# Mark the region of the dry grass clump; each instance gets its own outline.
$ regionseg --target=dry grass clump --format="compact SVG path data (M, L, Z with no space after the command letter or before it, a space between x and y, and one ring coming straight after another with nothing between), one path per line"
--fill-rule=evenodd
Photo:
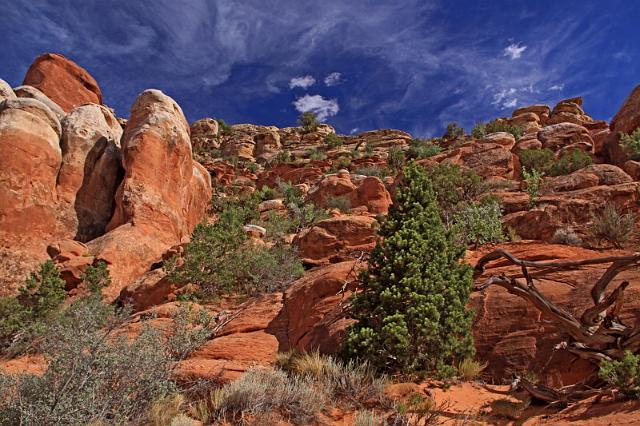
M572 227L568 226L567 227L563 227L556 230L551 240L552 243L559 244L574 246L582 246L582 240L573 229Z
M617 248L621 248L633 235L635 231L635 226L636 216L632 213L624 213L618 209L614 204L608 204L601 212L595 213L592 216L591 232L593 237L599 242L606 241L612 244Z
M470 358L466 358L459 364L458 369L458 376L465 380L470 380L478 377L483 370L487 367L488 363L480 363L480 362Z
M384 418L380 417L374 412L370 410L358 411L354 419L354 426L384 426L385 422Z

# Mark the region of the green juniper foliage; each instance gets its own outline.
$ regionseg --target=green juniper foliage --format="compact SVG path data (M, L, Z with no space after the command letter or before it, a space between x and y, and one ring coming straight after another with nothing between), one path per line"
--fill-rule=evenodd
M359 321L348 330L344 350L345 355L368 361L379 370L408 373L433 372L443 375L453 374L453 365L475 354L471 332L472 312L466 308L472 284L472 272L470 266L460 263L465 249L456 243L454 232L444 228L438 209L438 204L426 172L412 161L403 171L404 178L398 189L396 201L380 230L380 239L369 260L369 269L361 274L363 291L353 297L352 316Z

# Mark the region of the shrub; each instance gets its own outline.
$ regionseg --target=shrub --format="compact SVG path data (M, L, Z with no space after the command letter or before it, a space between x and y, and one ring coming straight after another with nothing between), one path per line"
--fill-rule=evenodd
M333 149L339 147L343 145L344 141L334 133L330 133L326 135L324 140L326 145L329 147L327 148Z
M301 114L298 119L299 124L303 127L304 132L308 133L316 131L319 124L316 114L310 111L308 111Z
M184 347L171 345L187 343L189 347L194 347L191 333L192 327L168 329L171 339L165 341L157 330L145 324L137 337L118 336L114 332L129 319L128 310L118 310L102 301L99 293L93 293L74 302L53 320L40 343L40 351L48 360L48 368L42 376L34 375L9 376L0 374L0 393L4 396L0 401L0 418L3 424L83 424L104 422L110 424L138 423L145 419L152 403L174 392L176 387L170 378L177 356L186 354ZM178 338L177 333L189 333ZM207 332L201 335L209 337ZM203 343L202 339L195 345Z
M299 224L295 217L292 217L285 213L281 213L274 211L268 211L266 220L262 220L257 222L258 225L264 227L266 230L266 239L272 241L279 241L285 236L297 231Z
M582 240L575 232L572 227L567 226L567 227L558 228L554 233L551 240L552 243L559 244L575 246L582 246Z
M291 248L278 244L269 247L253 245L248 242L242 227L250 221L257 219L258 215L257 204L260 198L259 192L246 196L218 200L213 204L219 215L218 221L213 224L200 224L195 228L190 242L185 248L182 265L168 265L171 280L181 283L192 283L199 286L204 295L213 296L233 291L257 294L283 288L302 274L302 265ZM294 197L293 187L289 187L287 196ZM300 224L305 219L296 217Z
M474 379L479 376L482 371L486 368L488 364L486 363L483 364L471 358L466 358L459 364L458 369L458 376L465 380L469 380Z
M612 204L607 204L604 209L600 212L592 214L591 234L598 242L607 241L612 244L617 248L621 248L631 237L635 232L635 226L636 216L632 213L623 213Z
M298 231L309 227L322 220L329 218L330 216L326 210L318 207L314 203L309 203L301 206L295 205L294 204L290 205L290 209L295 221L296 221Z
M334 196L326 199L325 206L329 209L337 209L343 212L348 212L351 208L351 202L349 198L345 196Z
M309 381L299 377L289 377L285 372L275 369L269 370L251 370L244 374L238 379L222 387L214 399L216 407L212 407L212 416L220 420L225 419L237 421L251 414L260 425L259 420L277 413L284 419L299 424L310 424L315 420L316 414L323 406L325 401L322 395L310 385ZM267 417L267 421L271 419Z
M287 163L292 161L292 155L290 151L288 150L280 150L276 155L273 161L277 164Z
M444 132L443 139L448 140L454 140L463 137L465 133L464 128L460 127L457 123L453 122L447 124L445 134Z
M632 398L640 398L640 355L635 355L631 352L627 350L621 360L610 360L612 361L603 360L600 365L599 373L599 377L604 380L609 384L617 388L626 396Z
M356 170L355 173L366 176L374 176L382 179L385 177L390 175L390 171L387 168L374 166L365 166L367 167L362 167Z
M473 200L482 191L482 178L476 174L473 170L462 170L459 166L455 165L441 163L437 165L427 168L425 172L435 193L442 216L445 219L464 204Z
M315 149L311 151L308 154L309 159L313 161L319 161L324 160L328 157L327 156L325 152Z
M353 426L381 426L385 424L384 418L377 416L376 413L370 410L364 410L362 411L358 411L355 416Z
M489 202L473 203L469 204L454 216L454 225L462 241L466 244L473 244L476 248L480 245L491 242L499 242L504 240L501 221L502 215L500 203L491 199Z
M370 256L368 269L361 274L362 290L352 298L352 315L358 322L349 328L346 335L344 351L345 355L367 361L377 369L404 373L437 371L443 375L452 374L452 365L474 354L471 330L472 313L466 309L472 284L471 268L460 262L465 249L455 243L453 232L445 230L441 220L435 195L427 173L412 161L403 171L404 179L398 186L396 200L380 229L381 238Z
M426 158L431 157L438 154L442 151L441 147L431 141L422 139L413 139L410 143L409 149L407 153L407 156L412 159L422 159Z
M244 162L243 165L244 168L250 172L255 174L258 171L259 167L257 163L251 162Z
M404 151L400 148L396 147L392 147L388 152L387 164L392 170L397 171L403 167L405 163L405 156Z
M522 174L525 184L525 190L529 196L530 200L529 202L530 206L534 206L537 202L540 190L543 180L543 174L538 171L539 170L533 169L530 171L524 167L522 167Z
M472 131L472 136L477 139L482 139L486 136L486 132L485 125L482 123L476 123L473 128Z
M387 382L386 377L378 377L373 369L366 363L357 363L353 361L343 362L330 356L322 355L318 351L302 354L289 354L288 358L280 361L282 368L298 376L308 379L319 385L325 394L332 400L349 406L369 404L373 402L380 402L384 400L384 388Z
M541 173L547 173L555 161L555 156L553 151L547 148L543 149L530 149L521 151L518 155L522 167L532 171L536 170Z
M552 150L546 148L544 149L537 149L523 150L518 154L522 167L532 171L535 170L545 175L554 176L566 175L592 164L592 159L588 154L581 150L573 150L566 152L557 160Z
M621 134L620 139L620 144L630 157L630 159L635 160L640 160L640 128L636 128L631 134Z
M487 134L499 132L504 132L511 133L517 141L522 135L522 129L516 126L510 125L503 120L495 119L488 122L485 126L485 133Z
M231 126L227 124L224 120L220 119L217 119L218 124L219 128L219 132L224 135L227 135L231 133L233 129L232 128Z
M25 283L19 290L19 298L5 297L0 298L0 351L9 350L13 345L12 352L23 350L22 346L44 331L44 323L61 307L66 295L65 288L66 284L52 261L48 260L40 265L38 269L30 274Z
M554 176L567 175L592 164L592 158L584 151L575 149L565 153L556 161L551 165L547 175Z

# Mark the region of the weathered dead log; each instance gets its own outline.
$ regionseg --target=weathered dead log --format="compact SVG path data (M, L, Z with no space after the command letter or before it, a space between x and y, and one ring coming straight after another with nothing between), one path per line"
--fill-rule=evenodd
M488 262L504 259L511 264L520 266L523 275L510 277L503 274L489 277L484 283L476 286L475 290L480 291L492 285L497 285L504 288L509 292L531 303L546 316L551 319L569 336L568 340L557 345L556 349L563 349L598 366L602 361L622 358L625 350L638 351L640 347L640 323L632 328L622 323L618 317L624 304L624 293L629 284L626 280L606 296L606 291L611 282L620 272L640 265L640 253L624 256L612 256L579 260L559 261L529 261L520 259L504 249L498 249L482 257L475 266L475 277L482 275ZM571 270L586 266L611 263L593 286L590 293L594 306L587 308L579 318L554 303L537 290L534 280L535 274L531 273L529 268L543 269L556 271ZM518 383L520 387L537 399L551 403L565 403L595 395L601 395L604 389L585 386L585 382L558 390L541 385L535 385L523 379L519 379Z

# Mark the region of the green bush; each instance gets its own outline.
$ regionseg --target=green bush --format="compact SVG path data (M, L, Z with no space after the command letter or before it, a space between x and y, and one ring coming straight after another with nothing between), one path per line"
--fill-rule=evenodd
M640 160L640 128L636 128L631 134L621 134L620 140L620 144L630 157L630 159L635 160Z
M290 151L288 150L280 150L276 155L273 161L277 164L287 163L292 161L292 155Z
M460 127L457 123L453 122L447 124L446 130L443 136L443 139L448 140L453 140L458 139L464 136L465 133L464 128Z
M377 177L381 179L390 175L391 174L389 169L383 167L373 166L367 166L359 168L354 172L357 174L367 176L372 176Z
M523 150L518 154L522 167L532 171L535 170L545 175L554 176L566 175L592 164L592 159L587 153L581 150L573 150L566 152L557 160L553 151L546 148L544 149L537 149Z
M404 179L398 185L396 200L380 229L381 238L370 256L368 269L361 274L362 291L353 296L351 314L358 322L347 330L344 351L346 356L370 362L377 369L403 373L424 372L437 372L443 376L455 373L453 365L474 354L471 330L472 312L466 309L472 284L472 270L461 262L465 249L456 243L454 233L443 226L432 185L426 172L412 161L403 170Z
M612 244L617 248L622 248L625 243L635 234L636 230L635 221L636 223L636 215L630 212L626 213L621 212L614 204L607 204L603 210L592 214L592 222L590 226L591 236L599 242L607 241Z
M219 133L226 135L231 134L233 130L231 126L227 124L224 120L220 119L217 119L218 124L219 128Z
M64 301L66 294L65 288L66 284L52 261L48 260L40 265L37 271L31 273L24 284L19 290L18 298L10 297L0 297L0 352L8 350L13 346L12 351L20 351L22 346L27 343L41 333L45 327L45 323L60 307Z
M414 139L410 142L410 146L407 152L407 156L412 159L422 159L426 158L431 157L438 154L442 151L441 147L430 140L418 139Z
M425 172L435 193L438 204L440 208L442 217L446 219L466 204L471 201L481 193L482 189L482 178L476 174L473 170L463 170L459 166L445 163L440 164L427 168Z
M518 155L521 165L524 168L531 171L535 170L541 173L547 174L549 170L555 161L555 156L553 151L547 148L542 149L530 149L521 151Z
M499 242L504 240L501 221L502 214L500 203L494 200L487 201L489 202L472 203L468 204L464 209L454 215L454 226L464 244L473 244L476 248L480 245L491 242Z
M522 174L525 184L525 190L529 196L530 200L529 202L530 206L534 206L538 200L539 194L543 181L543 173L540 173L537 169L533 169L530 171L524 167L522 167Z
M556 161L552 164L547 174L550 176L555 176L566 175L574 172L592 164L592 159L585 151L575 149L565 153Z
M488 134L500 132L506 132L512 134L517 141L522 135L522 129L516 126L509 125L509 124L502 120L494 119L485 124L477 123L472 130L472 134L475 138L482 139Z
M607 382L608 384L617 388L626 396L632 398L640 398L640 355L635 355L631 352L626 350L622 359L618 361L614 360L610 361L603 360L600 365L599 373L599 377Z
M392 147L388 152L387 164L391 169L395 171L399 171L403 167L405 163L405 155L404 151L400 148L396 147Z
M331 209L337 209L344 213L348 212L351 208L351 202L349 198L345 196L333 196L335 197L330 197L325 200L325 204L326 208Z
M335 133L330 133L325 136L325 137L324 141L328 148L333 149L342 146L344 142L342 138L338 137Z
M305 132L308 133L316 131L319 124L316 113L309 111L303 113L298 117L298 122Z
M473 128L471 133L474 138L479 139L483 139L486 135L486 129L484 124L482 123L476 123Z
M276 244L270 247L250 245L242 228L245 224L258 219L258 204L260 197L259 192L247 196L220 199L214 202L219 218L214 224L200 224L194 230L190 243L186 246L181 265L169 263L168 267L171 279L180 283L192 283L198 285L203 295L213 297L230 292L241 292L249 294L257 294L283 289L302 274L302 265L291 248Z
M327 154L325 152L315 149L307 153L310 160L315 161L319 161L324 160L327 158Z

